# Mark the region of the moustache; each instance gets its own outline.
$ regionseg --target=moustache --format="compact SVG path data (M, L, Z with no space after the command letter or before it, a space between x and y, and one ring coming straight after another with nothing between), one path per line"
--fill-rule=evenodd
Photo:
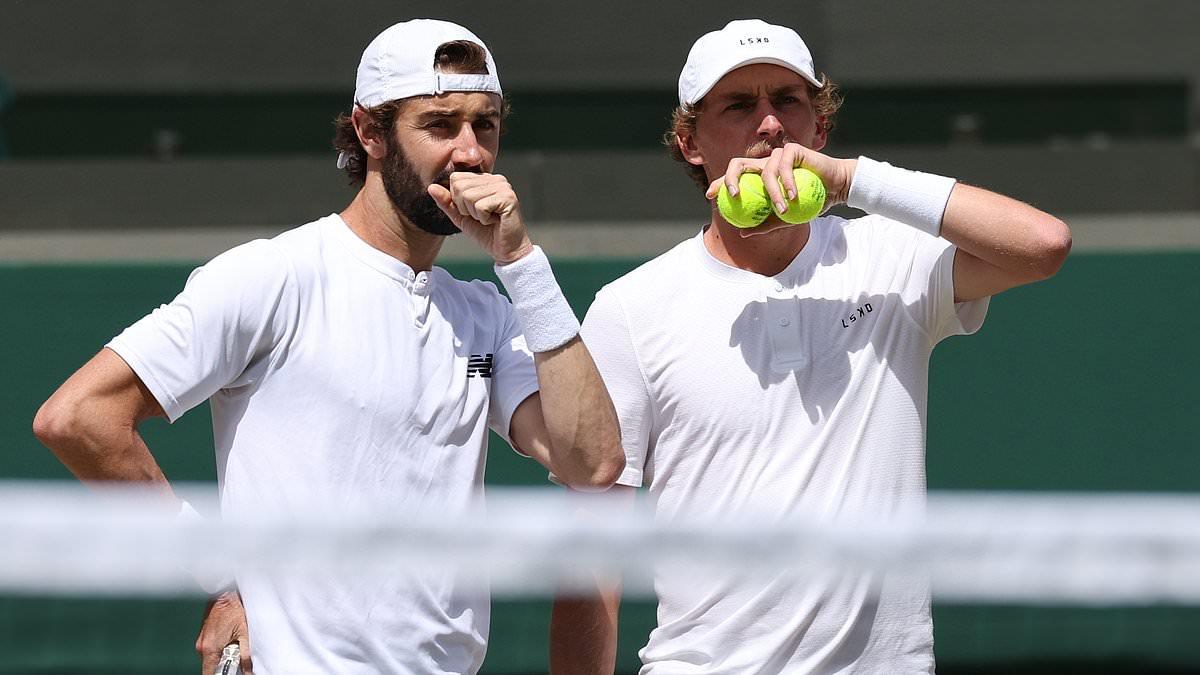
M796 142L786 135L772 139L764 139L756 142L747 147L745 157L754 158L768 157L774 149L781 148L786 144Z

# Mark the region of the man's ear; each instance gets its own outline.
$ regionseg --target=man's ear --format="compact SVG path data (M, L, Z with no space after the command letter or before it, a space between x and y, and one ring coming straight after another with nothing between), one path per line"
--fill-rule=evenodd
M385 157L387 153L387 139L383 138L380 132L371 123L369 114L361 107L356 105L352 112L352 122L360 143L369 157L379 160Z
M697 166L704 166L704 159L701 152L696 144L694 131L682 133L676 131L676 144L685 160L690 164Z
M816 134L813 139L810 149L820 151L824 148L828 141L828 131L824 124L825 118L819 116L816 120Z

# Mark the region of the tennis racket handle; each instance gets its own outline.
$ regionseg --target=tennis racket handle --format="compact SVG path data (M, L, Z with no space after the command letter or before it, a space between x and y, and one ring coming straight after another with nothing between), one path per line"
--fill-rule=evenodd
M236 643L226 646L223 650L222 655L216 667L214 675L241 675L240 662L240 646Z

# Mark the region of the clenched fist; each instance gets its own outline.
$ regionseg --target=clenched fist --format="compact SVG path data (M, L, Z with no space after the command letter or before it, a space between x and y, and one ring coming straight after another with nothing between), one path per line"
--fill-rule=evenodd
M533 246L527 234L515 192L505 177L498 174L455 172L450 175L448 188L438 184L429 185L428 191L440 208L458 228L480 244L498 264L510 263L533 251Z

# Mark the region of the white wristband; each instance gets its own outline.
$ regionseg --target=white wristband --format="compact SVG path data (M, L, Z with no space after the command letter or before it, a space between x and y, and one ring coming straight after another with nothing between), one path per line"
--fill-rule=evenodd
M216 595L235 588L235 581L232 575L194 569L189 569L185 567L185 569L205 592L211 595ZM190 526L199 523L204 523L209 520L198 513L188 501L182 499L180 510L174 519L177 524Z
M939 236L943 214L951 192L956 182L953 178L907 170L860 156L847 200L849 206L907 224L935 236Z
M513 262L503 265L495 264L495 272L507 290L521 324L527 345L534 353L549 351L562 346L579 333L580 325L556 281L548 259L539 246L534 246L532 252Z

